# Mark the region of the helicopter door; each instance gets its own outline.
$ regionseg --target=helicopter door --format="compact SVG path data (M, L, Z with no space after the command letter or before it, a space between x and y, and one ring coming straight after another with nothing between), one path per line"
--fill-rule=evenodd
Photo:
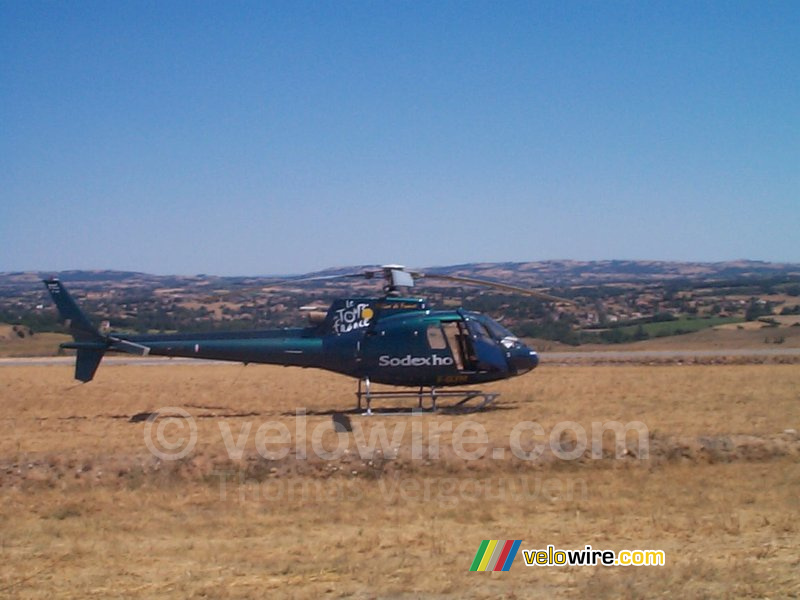
M477 360L469 333L463 321L442 322L444 333L456 366L459 371L475 371L477 368Z

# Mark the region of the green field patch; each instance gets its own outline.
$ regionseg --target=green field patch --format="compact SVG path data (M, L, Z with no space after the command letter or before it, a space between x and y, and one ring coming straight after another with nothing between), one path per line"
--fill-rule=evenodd
M663 337L695 332L700 330L725 324L743 322L745 319L738 317L701 317L683 316L675 320L620 327L619 329L623 334L633 336L641 329L649 338L658 337Z

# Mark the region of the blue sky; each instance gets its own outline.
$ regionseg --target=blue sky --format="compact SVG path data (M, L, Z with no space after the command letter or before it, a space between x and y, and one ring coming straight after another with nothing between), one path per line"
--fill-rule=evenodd
M794 2L31 2L0 0L0 271L105 268L165 273L262 274L304 272L324 267L387 262L424 266L480 261L519 261L551 259L800 260L800 3Z

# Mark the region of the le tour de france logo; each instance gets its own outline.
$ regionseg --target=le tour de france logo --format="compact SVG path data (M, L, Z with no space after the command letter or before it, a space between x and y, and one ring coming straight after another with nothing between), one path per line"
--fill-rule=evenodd
M333 328L336 333L344 333L363 328L368 327L374 315L373 309L366 303L357 303L352 300L346 300L345 307L335 311L333 323Z

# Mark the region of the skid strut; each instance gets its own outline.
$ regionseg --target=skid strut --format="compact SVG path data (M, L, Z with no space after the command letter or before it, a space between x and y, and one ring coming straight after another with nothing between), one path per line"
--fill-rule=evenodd
M411 412L472 412L480 410L492 403L499 397L500 393L489 393L478 390L455 390L441 391L433 385L426 390L425 386L420 386L417 391L408 390L392 391L372 391L370 379L366 377L358 381L357 400L357 411L362 412L362 399L366 400L366 411L361 413L368 416L373 414L371 403L373 399L417 399L417 405ZM439 399L459 399L454 404L440 405ZM380 412L385 414L410 412L407 410L388 410ZM425 399L430 399L429 405L425 406ZM474 399L478 399L477 403L469 404Z

